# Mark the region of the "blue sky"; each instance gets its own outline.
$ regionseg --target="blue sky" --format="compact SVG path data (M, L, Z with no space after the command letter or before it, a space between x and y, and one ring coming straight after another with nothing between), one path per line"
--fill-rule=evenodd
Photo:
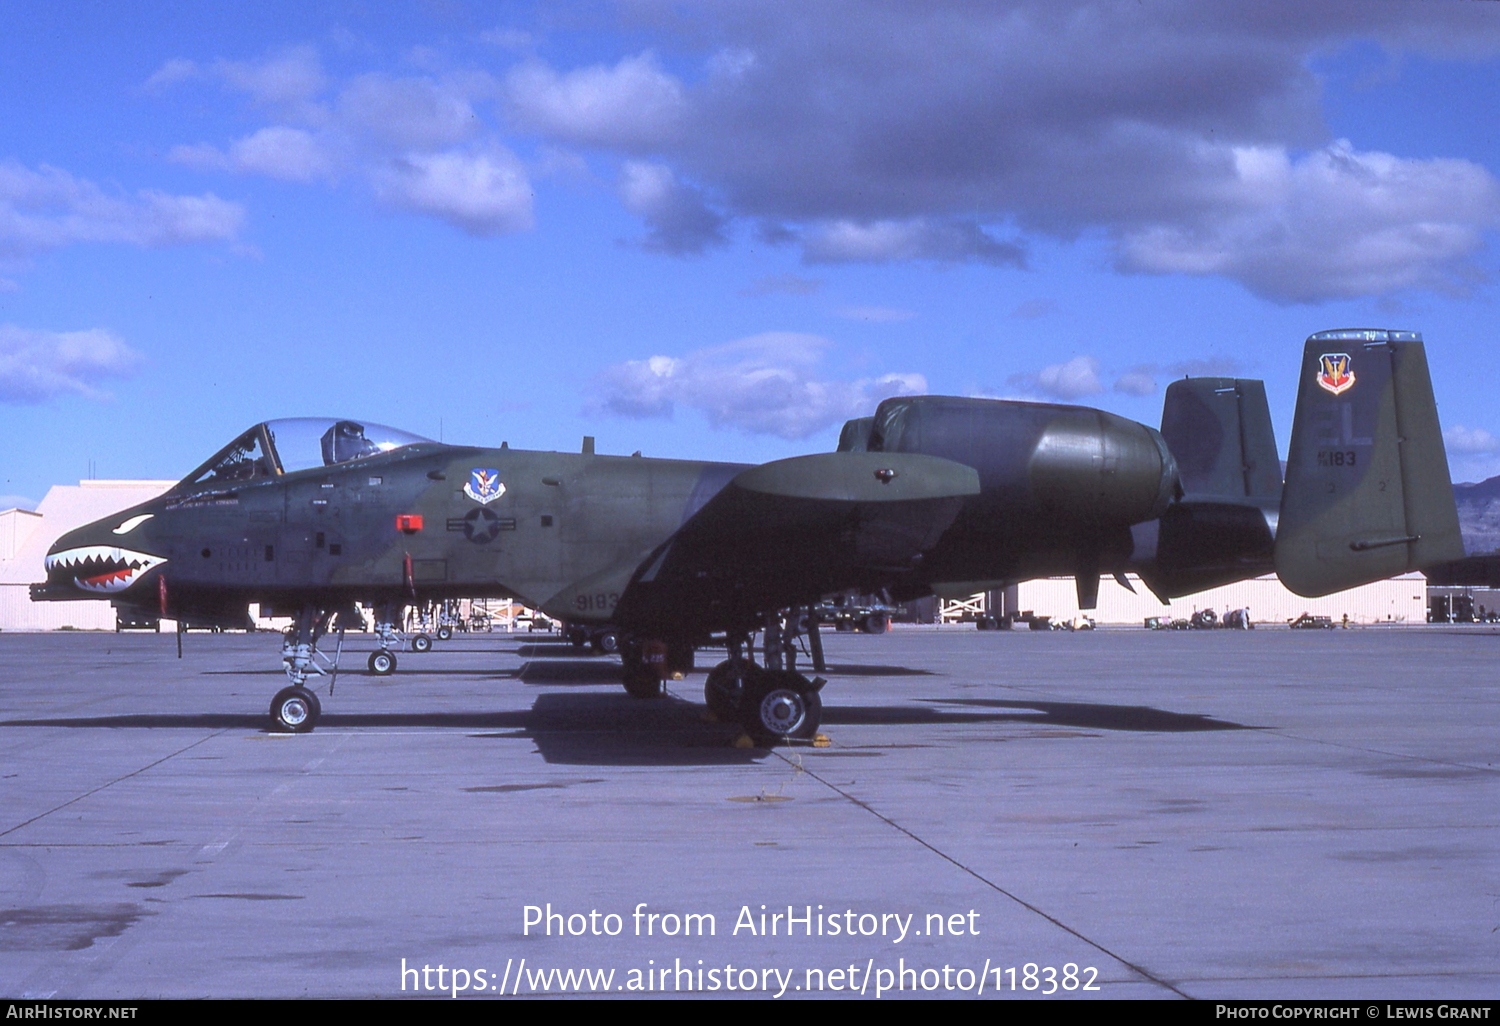
M437 0L420 4L132 4L5 2L0 82L0 506L35 503L50 485L88 476L178 478L249 423L282 416L350 415L457 442L568 450L593 433L602 452L755 461L832 448L840 424L893 393L926 392L1081 402L1156 424L1165 382L1186 372L1264 377L1283 448L1289 434L1295 360L1308 333L1343 326L1406 327L1425 333L1456 480L1500 474L1500 417L1495 414L1496 230L1500 223L1500 3L1283 2L1233 5L1147 2L881 3L709 3L487 4Z

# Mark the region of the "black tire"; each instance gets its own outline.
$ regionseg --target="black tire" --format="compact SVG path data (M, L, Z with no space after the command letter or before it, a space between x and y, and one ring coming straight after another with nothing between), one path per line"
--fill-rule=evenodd
M290 686L279 691L273 700L270 711L273 730L288 733L306 733L312 730L321 712L320 703L314 694L303 687Z
M412 637L411 644L412 651L418 653L424 653L431 650L433 643L432 639L428 635L420 633Z
M451 626L440 626L436 631L436 639L440 641L447 641L452 638L453 630Z
M651 666L643 662L627 661L624 665L622 682L627 693L632 697L640 699L653 699L661 697L664 692L663 683Z
M725 660L710 670L705 681L705 701L708 708L718 719L732 721L738 718L743 682L743 678L738 670L743 668L744 663L736 664L729 660Z
M873 634L882 634L886 632L889 622L887 617L882 614L874 613L866 617L863 622L863 629L866 633Z
M855 627L851 621L845 618L841 618L835 621L835 631L841 633L854 631Z
M600 654L611 655L616 653L619 649L619 633L612 629L605 629L594 634L591 640L592 648Z
M980 616L976 622L976 629L983 631L988 631L997 629L998 625L996 620L992 617L988 616Z
M370 673L377 676L387 676L395 672L397 664L396 656L387 650L381 649L371 654L367 664Z
M815 736L821 719L821 700L818 694L810 690L806 679L791 671L765 671L751 677L746 683L740 710L742 724L753 741L763 748L794 740L807 740Z

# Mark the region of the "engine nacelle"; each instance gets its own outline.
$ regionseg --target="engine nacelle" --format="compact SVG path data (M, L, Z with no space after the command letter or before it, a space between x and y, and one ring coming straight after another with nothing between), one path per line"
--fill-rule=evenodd
M891 398L881 403L873 417L847 423L839 448L918 453L946 458L976 468L980 481L979 504L1003 520L1018 516L1048 518L1057 526L1101 529L1126 526L1162 516L1179 491L1177 466L1160 433L1149 427L1097 409L1063 405L935 396Z

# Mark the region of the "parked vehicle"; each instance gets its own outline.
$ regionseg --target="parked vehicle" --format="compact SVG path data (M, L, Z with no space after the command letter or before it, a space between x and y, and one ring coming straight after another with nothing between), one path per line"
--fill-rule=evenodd
M1298 617L1288 622L1291 629L1334 629L1333 619L1326 616L1316 616L1305 612Z

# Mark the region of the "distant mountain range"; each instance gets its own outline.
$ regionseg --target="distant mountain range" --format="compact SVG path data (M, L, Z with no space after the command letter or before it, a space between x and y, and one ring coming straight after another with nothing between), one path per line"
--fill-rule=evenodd
M1454 492L1466 554L1471 556L1485 554L1500 553L1500 475L1478 483L1454 485Z

